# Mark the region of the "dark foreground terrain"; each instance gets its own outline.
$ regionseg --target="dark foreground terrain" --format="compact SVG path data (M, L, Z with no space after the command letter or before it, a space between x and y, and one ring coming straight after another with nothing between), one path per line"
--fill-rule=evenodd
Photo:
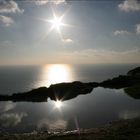
M140 118L136 118L138 119L122 120L116 122L110 123L103 127L99 128L95 128L91 129L83 130L80 131L80 134L75 131L68 131L61 133L52 133L48 134L47 132L37 133L38 132L23 134L5 134L0 134L0 140L140 140Z

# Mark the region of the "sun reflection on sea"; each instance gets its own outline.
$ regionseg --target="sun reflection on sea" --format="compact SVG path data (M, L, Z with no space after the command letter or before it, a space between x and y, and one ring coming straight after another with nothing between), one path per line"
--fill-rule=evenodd
M64 82L69 82L73 80L72 73L72 69L70 65L66 64L48 64L50 65L46 65L42 68L40 78L39 77L40 81L37 84L38 87L42 86L46 86L48 87L52 84L54 84Z

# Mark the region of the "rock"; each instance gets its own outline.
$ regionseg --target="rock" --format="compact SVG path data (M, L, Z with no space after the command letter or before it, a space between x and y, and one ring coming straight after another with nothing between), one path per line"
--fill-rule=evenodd
M127 75L130 76L140 76L140 67L138 67L132 70L128 71Z
M92 82L94 83L84 83L77 81L69 83L60 83L52 85L48 88L46 87L42 87L35 89L32 90L27 92L21 93L15 93L10 96L11 95L0 95L0 101L15 101L13 102L22 101L39 102L46 102L48 98L52 98L51 99L56 101L57 100L68 100L74 98L79 95L82 94L86 94L90 93L93 89L93 88L98 86L98 83Z

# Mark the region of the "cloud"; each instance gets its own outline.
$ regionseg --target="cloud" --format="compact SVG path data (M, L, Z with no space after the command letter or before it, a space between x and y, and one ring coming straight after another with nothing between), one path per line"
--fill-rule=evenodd
M64 120L60 119L56 120L51 120L43 119L38 123L38 127L37 125L38 129L40 129L45 128L49 130L54 130L52 131L56 130L54 131L58 130L62 130L66 129L67 125L67 122Z
M136 27L136 34L139 35L140 35L140 24L137 24Z
M62 42L67 43L73 43L74 41L72 39L68 38L66 39L62 39Z
M0 126L5 127L11 127L15 126L20 123L21 123L21 122L24 116L25 118L27 115L27 113L18 113L20 114L16 113L3 113L5 114L1 114L0 117Z
M0 15L0 23L1 23L6 26L9 26L14 23L13 19L11 17Z
M140 11L140 3L136 0L125 0L124 2L118 5L119 9L126 12L133 11Z
M35 3L37 5L45 5L49 3L52 3L58 5L59 4L66 3L66 1L64 0L36 0Z
M15 108L16 107L16 103L10 102L12 101L7 101L9 102L0 102L0 113L6 112Z
M63 57L60 56L59 59L60 59L62 63L64 59L66 63L82 63L80 64L86 63L90 64L106 63L139 63L140 55L140 49L139 47L135 48L132 45L132 49L128 50L120 51L115 51L100 49L88 49L76 51L70 52L66 52L63 54L62 55Z
M26 117L27 115L28 114L23 112L19 113L11 113L7 112L10 111L16 107L16 103L14 103L10 101L6 102L0 102L0 126L3 127L11 127L15 126L21 122L23 117Z
M140 35L140 24L136 24L135 27L135 29L134 34L125 30L117 30L113 32L115 36L122 35L132 35L130 34L136 35Z
M115 36L120 35L129 35L131 33L125 30L116 30L114 33Z
M24 10L19 8L18 4L13 0L0 0L0 13L23 13L24 11Z
M45 5L50 1L46 0L36 0L35 3L37 5Z

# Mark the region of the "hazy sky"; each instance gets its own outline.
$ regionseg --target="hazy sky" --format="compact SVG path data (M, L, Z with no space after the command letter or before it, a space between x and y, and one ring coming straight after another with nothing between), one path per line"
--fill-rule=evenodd
M44 1L36 0L0 0L0 65L31 64L63 63L140 63L140 1L136 0L97 0L73 1L58 0L54 1L48 0ZM60 30L54 27L54 13L58 19L61 19L60 23L56 25Z

